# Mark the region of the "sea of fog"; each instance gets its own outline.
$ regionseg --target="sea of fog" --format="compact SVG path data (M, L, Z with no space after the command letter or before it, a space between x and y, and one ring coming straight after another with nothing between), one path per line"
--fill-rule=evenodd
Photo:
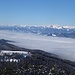
M75 39L68 38L56 37L45 36L36 34L27 33L13 32L15 31L10 32L12 31L0 30L0 39L4 39L14 41L16 42L11 44L13 44L24 48L33 49L37 49L44 50L44 51L52 53L58 55L62 58L64 59L68 59L74 61L75 61Z

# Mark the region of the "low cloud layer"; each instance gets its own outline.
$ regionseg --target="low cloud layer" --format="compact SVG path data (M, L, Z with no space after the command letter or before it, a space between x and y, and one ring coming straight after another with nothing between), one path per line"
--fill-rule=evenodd
M59 55L61 57L65 59L69 59L70 60L75 61L75 39L68 38L64 38L56 37L45 36L34 34L27 33L29 34L25 33L20 33L16 32L12 31L14 32L8 31L1 31L0 29L0 39L5 39L13 41L15 41L15 43L11 43L21 47L32 49L40 49L45 51L48 52Z

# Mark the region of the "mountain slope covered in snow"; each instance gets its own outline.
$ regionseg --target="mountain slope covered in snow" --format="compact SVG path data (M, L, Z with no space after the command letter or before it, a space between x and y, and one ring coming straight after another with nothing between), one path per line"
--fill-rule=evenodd
M57 55L50 53L40 50L27 49L16 46L8 43L8 40L0 39L0 70L0 75L48 75L52 74L57 75L75 75L75 62L74 62L67 60L64 59L64 60L58 57ZM4 48L5 49L1 49L3 46ZM8 47L9 49L6 48ZM19 48L19 52L18 50Z
M59 37L64 37L71 38L75 38L75 26L66 26L52 25L0 25L0 30L5 30L14 31L28 33L33 33L47 36L53 36L56 37L54 36Z

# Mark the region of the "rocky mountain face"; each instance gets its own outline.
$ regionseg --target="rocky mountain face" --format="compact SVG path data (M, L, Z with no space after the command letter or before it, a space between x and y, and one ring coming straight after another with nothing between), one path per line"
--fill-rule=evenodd
M0 30L5 30L14 31L27 33L31 33L43 35L48 36L50 36L57 37L55 36L60 37L64 37L71 38L75 38L75 26L67 26L53 25L0 25Z
M0 42L0 75L75 75L75 62L74 62L67 60L59 58L60 57L54 54L48 53L41 50L32 50L18 47L14 45L7 43L10 42L14 42L12 41L1 39Z

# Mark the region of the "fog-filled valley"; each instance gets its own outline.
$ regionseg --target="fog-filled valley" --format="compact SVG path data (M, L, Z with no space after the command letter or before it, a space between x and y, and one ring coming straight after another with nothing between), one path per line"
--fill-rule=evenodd
M75 61L75 39L62 37L57 37L47 36L35 34L29 33L25 33L13 31L5 30L0 30L0 39L4 39L14 41L14 43L11 42L11 44L13 44L20 47L31 49L37 49L45 51L51 53L58 55L60 58L67 59L73 61Z

